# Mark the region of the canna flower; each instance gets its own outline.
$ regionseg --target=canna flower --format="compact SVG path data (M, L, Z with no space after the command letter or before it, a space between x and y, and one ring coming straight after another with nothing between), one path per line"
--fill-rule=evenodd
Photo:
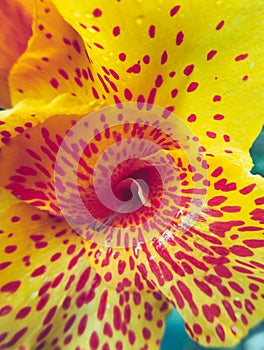
M192 338L203 345L225 347L233 346L255 325L263 319L264 180L260 176L251 174L252 163L248 151L263 125L263 68L262 27L264 12L260 1L168 1L113 1L105 2L36 0L32 37L24 36L24 49L13 54L8 67L2 53L0 61L8 81L4 86L5 102L10 90L12 108L2 111L0 116L1 132L1 263L0 349L103 349L159 349L166 316L173 304L186 321L186 329ZM113 180L118 194L127 200L126 191L130 189L142 206L133 216L128 210L118 214L100 204L95 194L92 182L97 159L106 151L127 138L149 140L160 146L165 158L135 160L117 165ZM153 133L156 124L132 121L105 127L110 117L99 110L103 107L120 109L121 117L126 102L134 102L142 116L156 110L153 104L162 107L163 113L158 114L157 122L178 126L184 123L194 136L191 141L199 167L195 167L169 132ZM96 241L109 224L125 230L130 241L139 222L144 223L161 205L161 218L169 219L163 231L157 233L159 224L149 227L150 237L135 244L108 246ZM74 210L63 216L63 209L70 210L76 186L84 203L98 220L82 235L69 221L80 213ZM161 204L159 169L163 169L166 176L176 167L177 173L168 189L175 194ZM80 148L82 153L75 173L78 187L69 182L57 162L62 159L69 172ZM76 144L66 143L79 125L94 136L84 147L81 137ZM113 151L103 164L109 170L118 157ZM4 20L14 23L16 11ZM192 216L193 202L201 209ZM136 174L148 185L148 194ZM169 166L162 166L166 157L171 160ZM65 198L64 207L59 204L62 193ZM58 157L66 150L67 158Z
M5 107L10 107L10 95L8 85L8 77L10 70L17 59L26 49L28 41L32 34L32 8L34 4L33 0L28 0L26 3L18 0L10 2L6 0L2 0L1 3L0 13L1 29L0 33L1 47L0 77L0 85L1 91L0 102L0 106Z

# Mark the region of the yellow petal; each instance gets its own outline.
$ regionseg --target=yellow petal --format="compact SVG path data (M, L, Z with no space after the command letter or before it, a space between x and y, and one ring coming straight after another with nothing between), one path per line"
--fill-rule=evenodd
M48 103L43 99L25 99L20 102L11 109L0 111L0 146L8 145L13 137L26 131L30 133L31 128L57 115L63 115L67 116L72 115L83 115L99 108L104 103L101 101L93 100L89 100L84 103L79 98L68 93L66 93L58 96Z
M23 127L15 127L15 132L22 132L14 138L8 138L6 146L2 148L1 162L3 169L0 180L0 184L19 199L30 203L38 207L54 212L59 211L56 204L57 203L54 186L54 166L58 150L61 142L65 134L80 117L75 115L62 115L51 118L52 109L55 113L60 111L54 104L49 110L49 106L33 118L28 118L26 123L22 124L27 131L23 133ZM36 122L36 118L41 122L45 117L49 119L31 128L30 120ZM18 118L21 114L21 109L17 113L19 125L22 121ZM7 119L7 122L13 124L14 119ZM78 107L78 113L81 108ZM82 106L82 110L86 107ZM66 113L70 113L70 109ZM25 118L28 115L24 114ZM57 128L60 124L60 129Z
M90 3L80 1L66 1L54 0L55 4L64 17L81 35L85 41L96 72L100 74L102 83L108 85L108 79L113 80L113 75L120 78L116 81L117 92L109 91L106 99L118 101L136 101L153 103L171 109L195 129L203 145L213 147L217 141L218 148L229 150L233 146L247 151L258 134L263 123L263 89L264 79L261 73L264 69L263 50L259 44L263 37L263 21L264 11L261 0L250 2L246 0L207 2L200 0L193 2L179 1L176 6L174 1L159 2L139 1L118 2L114 1Z
M221 347L234 345L248 333L249 328L254 326L263 319L263 312L262 308L264 292L263 264L264 230L264 180L259 176L253 176L247 171L248 161L246 157L239 160L233 155L226 155L221 157L208 157L207 162L209 166L208 171L210 184L208 188L207 199L207 204L203 209L193 227L184 232L175 228L164 233L159 237L154 238L150 244L143 245L138 251L139 255L137 266L144 278L155 283L166 296L171 300L182 315L186 323L186 328L193 339L204 345ZM245 170L240 167L240 161L244 161Z
M138 291L130 293L125 290L108 289L104 283L102 278L89 267L87 258L80 237L74 234L65 222L24 204L19 204L12 207L1 216L1 240L0 265L1 271L0 302L0 347L4 349L27 348L37 347L47 349L58 347L69 349L99 349L108 350L113 348L120 349L128 349L131 345L138 349L147 347L158 350L160 341L164 328L164 318L167 313L168 305L159 293L154 291L143 295Z
M0 8L0 20L1 24L0 39L1 44L0 65L0 106L7 108L11 103L8 82L8 78L10 70L18 58L27 48L28 41L32 34L32 29L31 29L34 4L34 0L25 0L27 1L16 0L11 2L7 0L2 0Z
M15 104L24 99L40 99L47 102L51 101L61 94L68 93L69 95L76 96L85 104L97 99L99 99L100 86L96 89L98 77L94 74L90 59L82 39L74 29L68 24L64 20L53 5L51 1L41 1L37 1L36 15L34 23L34 32L27 51L20 58L12 70L10 80L12 103Z

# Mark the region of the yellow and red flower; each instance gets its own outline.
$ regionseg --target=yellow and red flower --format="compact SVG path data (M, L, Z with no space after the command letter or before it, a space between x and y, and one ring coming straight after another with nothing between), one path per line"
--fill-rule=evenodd
M0 31L5 43L0 58L1 88L1 104L13 107L0 113L1 137L1 262L0 349L130 349L153 349L159 346L170 304L175 305L186 321L186 329L194 340L209 346L233 346L263 317L264 277L263 253L264 241L264 180L259 176L250 174L252 163L248 151L263 125L263 25L264 11L261 1L174 1L102 1L92 2L64 0L37 0L31 37L32 3L2 2L0 14L8 24ZM106 149L126 136L144 138L160 144L171 142L163 148L177 165L179 190L178 215L171 217L171 227L140 245L122 248L108 247L84 239L76 233L62 216L57 199L54 178L57 156L65 135L86 115L103 107L132 101L144 110L155 104L165 108L167 121L174 123L174 112L191 129L200 145L198 151L208 178L196 176L188 160L169 138L154 137L150 126L138 130L115 126L102 133L87 146L78 174L85 198L95 199L90 182L96 160ZM185 230L179 228L179 220L188 215L195 181L202 181L203 187L196 190L202 194L206 187L206 203L192 226ZM134 162L131 167L125 166L118 169L118 179L132 181L134 173L141 171L149 185L156 184L155 171L145 162ZM91 115L88 125L96 137L102 121ZM144 217L159 195L151 185L150 202L140 214ZM105 214L92 203L98 219L105 220ZM128 231L138 224L130 218Z

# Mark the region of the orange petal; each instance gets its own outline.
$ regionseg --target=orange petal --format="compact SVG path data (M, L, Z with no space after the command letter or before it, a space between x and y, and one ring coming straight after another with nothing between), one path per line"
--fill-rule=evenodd
M193 227L184 232L174 228L153 239L151 244L142 245L138 250L139 260L136 264L143 277L154 282L159 288L174 304L182 315L186 322L186 328L193 339L206 346L233 346L243 337L247 334L248 330L262 320L263 316L262 308L264 293L263 265L264 229L264 180L259 176L253 176L237 165L237 157L230 155L219 157L207 157L209 179L210 183L207 196L207 205L203 208ZM241 158L246 169L249 164L247 158ZM147 264L143 261L147 259Z
M58 96L65 93L72 96L77 96L85 104L99 98L99 91L96 87L98 78L93 71L92 64L82 39L76 31L63 19L50 0L43 1L37 0L37 5L33 36L27 51L22 55L13 69L10 78L11 93L13 105L24 99L40 99L47 102L51 101Z
M164 326L164 318L167 313L168 305L159 293L154 291L143 295L138 291L130 293L125 290L108 289L99 275L95 273L89 265L80 237L75 235L63 220L59 220L25 204L19 204L10 208L1 218L1 231L2 241L0 257L1 280L0 329L0 345L1 349L28 348L36 347L49 349L59 347L67 349L99 349L108 350L113 348L120 349L128 349L131 345L138 349L146 347L153 349L158 349Z
M11 105L8 79L9 73L13 65L21 54L26 50L28 42L32 34L31 24L32 26L32 14L34 6L34 0L25 0L27 1L16 0L11 2L7 0L2 0L0 8L0 20L1 24L0 39L1 44L0 67L0 106L7 108Z
M247 152L263 125L263 76L264 64L263 49L259 44L263 37L263 8L261 0L251 2L238 0L230 2L207 2L199 0L194 3L182 0L177 2L167 1L161 5L159 1L136 2L132 0L124 3L117 1L104 1L91 2L53 0L64 17L78 32L86 42L96 73L100 75L102 86L109 86L109 80L116 84L116 92L110 88L106 92L108 101L132 101L147 102L171 109L196 130L197 135L204 146L213 147L217 141L218 148L228 149L235 146Z

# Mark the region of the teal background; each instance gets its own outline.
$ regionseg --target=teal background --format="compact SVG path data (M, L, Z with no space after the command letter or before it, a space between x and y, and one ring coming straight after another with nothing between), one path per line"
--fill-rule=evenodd
M161 350L205 350L203 349L220 350L225 348L205 348L192 341L188 336L184 329L184 322L181 317L175 309L167 319L166 324L166 328L164 336L161 345ZM237 347L229 348L231 350L264 350L264 322L261 322L258 326L251 330L248 336L244 339L241 342ZM254 166L251 171L252 174L258 174L264 176L264 126L258 137L253 144L250 150L250 154L253 160ZM245 131L245 137L247 137L246 130ZM264 309L264 302L263 304L263 311Z

